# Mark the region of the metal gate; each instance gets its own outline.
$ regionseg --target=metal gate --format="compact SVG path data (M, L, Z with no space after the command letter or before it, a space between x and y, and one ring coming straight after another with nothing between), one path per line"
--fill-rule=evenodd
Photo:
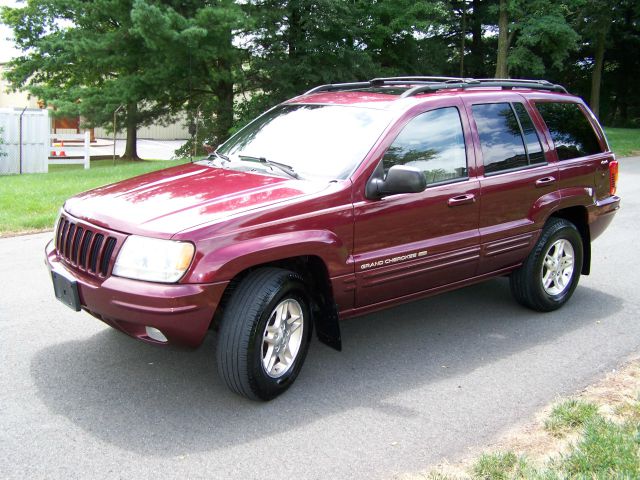
M50 123L48 109L20 109L0 108L0 136L3 141L0 145L0 175L27 173L46 173L50 141Z

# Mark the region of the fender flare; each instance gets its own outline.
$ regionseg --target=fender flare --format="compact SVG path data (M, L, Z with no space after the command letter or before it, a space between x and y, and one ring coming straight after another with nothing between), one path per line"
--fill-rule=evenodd
M295 231L233 241L217 249L211 249L207 255L200 259L192 275L204 282L212 282L231 281L239 275L251 268L292 258L307 257L317 257L323 263L327 273L327 291L323 297L325 301L318 304L314 314L314 323L318 340L339 351L342 349L338 310L330 278L349 273L349 249L334 232L326 230L306 230L304 231Z

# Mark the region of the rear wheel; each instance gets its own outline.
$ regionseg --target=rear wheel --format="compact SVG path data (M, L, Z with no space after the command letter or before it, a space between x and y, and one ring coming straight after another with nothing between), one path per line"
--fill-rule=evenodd
M269 400L284 392L295 380L303 364L311 337L312 325L307 292L300 276L290 271L277 268L263 268L250 273L240 284L231 297L223 315L217 350L218 372L229 388L239 394L254 400Z
M510 275L510 284L512 293L518 302L525 306L538 311L551 311L561 307L572 295L578 283L582 267L583 257L583 248L582 239L575 225L565 219L553 218L547 222L536 245L521 267Z

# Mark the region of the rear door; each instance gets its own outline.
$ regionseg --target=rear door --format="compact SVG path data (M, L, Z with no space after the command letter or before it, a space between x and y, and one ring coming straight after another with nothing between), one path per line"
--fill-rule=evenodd
M547 212L558 202L558 170L556 162L548 162L544 152L549 150L532 118L532 109L526 100L517 94L513 94L498 102L491 98L467 99L466 105L474 129L477 133L476 154L480 160L480 186L481 192L479 226L481 247L481 256L478 273L483 274L507 268L519 263L524 259L536 239Z
M428 185L425 192L387 196L379 200L355 201L355 230L354 259L356 271L356 306L361 307L415 294L471 277L475 274L479 258L478 213L479 182L475 177L473 150L467 147L471 145L469 128L460 99L452 98L446 106L419 112L408 119L391 133L385 153L379 158L386 172L392 165L407 165L422 170Z
M548 128L558 160L559 170L559 185L561 196L562 208L577 205L586 205L592 203L594 198L599 199L609 196L609 163L615 158L607 147L605 138L597 125L597 122L585 106L575 102L542 100L533 102Z

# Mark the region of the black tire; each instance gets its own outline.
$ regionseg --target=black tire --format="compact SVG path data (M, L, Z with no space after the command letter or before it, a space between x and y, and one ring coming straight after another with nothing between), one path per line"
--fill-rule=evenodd
M231 296L223 314L217 348L217 361L219 374L229 388L238 394L253 400L270 400L284 392L294 381L299 373L307 353L312 331L311 312L307 293L302 279L298 274L279 268L263 268L252 272L245 277ZM289 300L302 310L302 331L299 336L301 342L294 358L285 372L276 378L268 374L266 368L263 364L264 346L263 342L267 324L274 319L275 308Z
M574 224L564 219L558 218L551 218L545 226L538 241L522 266L510 275L510 285L512 294L519 303L534 310L545 312L556 310L568 301L578 284L583 264L583 245L581 236ZM545 257L559 240L567 240L573 249L573 272L564 283L562 290L557 293L553 294L554 287L550 288L551 294L545 287L543 283L543 268L548 268L544 265Z

